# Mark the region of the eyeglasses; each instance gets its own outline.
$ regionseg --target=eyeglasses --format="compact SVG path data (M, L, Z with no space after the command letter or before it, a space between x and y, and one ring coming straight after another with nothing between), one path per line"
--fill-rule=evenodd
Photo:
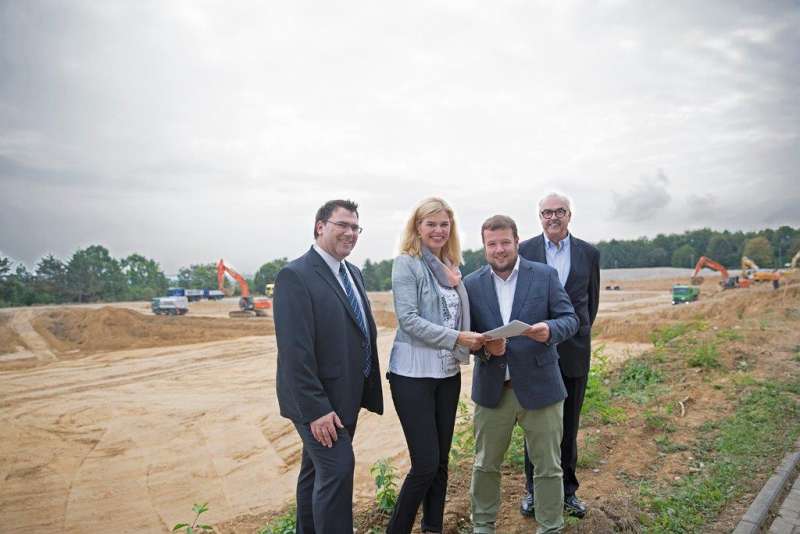
M565 208L559 208L555 210L545 209L540 212L541 216L545 219L551 219L554 215L558 219L565 217L568 212Z
M336 221L326 220L325 222L330 223L338 227L344 231L348 230L348 229L352 231L357 234L361 234L363 232L363 228L356 224L351 224L341 221Z

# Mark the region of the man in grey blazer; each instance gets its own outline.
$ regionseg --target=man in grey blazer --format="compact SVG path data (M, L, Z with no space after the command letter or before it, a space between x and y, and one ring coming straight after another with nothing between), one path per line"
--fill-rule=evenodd
M570 199L554 192L544 196L539 203L539 218L544 233L520 243L519 254L528 260L547 264L555 268L580 321L579 329L576 335L558 344L559 364L568 396L564 404L563 435L561 446L561 463L564 479L564 508L571 515L581 518L586 514L587 507L576 495L579 484L576 474L577 460L577 437L582 406L588 381L591 352L591 327L598 312L600 284L599 251L592 245L570 234L568 228L573 213ZM526 454L525 461L526 483L527 493L520 508L522 515L534 516L535 492L532 483L533 467Z
M473 370L472 399L476 403L474 416L476 451L471 488L474 533L495 533L496 516L500 501L500 469L515 423L525 430L529 451L535 462L534 484L537 494L536 519L539 533L560 532L563 527L563 489L560 463L563 405L566 393L559 369L556 344L573 336L578 328L578 319L554 269L545 265L528 261L518 256L518 234L516 225L510 217L496 215L486 220L481 229L487 265L463 280L469 296L472 329L483 333L517 319L531 325L522 335L488 343Z
M351 201L335 200L325 203L317 212L314 224L315 243L307 253L291 262L278 273L274 291L274 318L278 349L276 388L281 415L292 421L303 443L301 466L297 486L297 534L353 534L352 505L354 458L352 440L360 407L382 414L383 408L380 374L376 345L376 329L360 270L343 259L351 253L361 231L356 204Z

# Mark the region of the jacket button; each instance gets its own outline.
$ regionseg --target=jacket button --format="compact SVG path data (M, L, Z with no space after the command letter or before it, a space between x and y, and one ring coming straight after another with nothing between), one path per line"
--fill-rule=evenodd
M500 368L504 368L506 364L504 363L500 363L499 366Z

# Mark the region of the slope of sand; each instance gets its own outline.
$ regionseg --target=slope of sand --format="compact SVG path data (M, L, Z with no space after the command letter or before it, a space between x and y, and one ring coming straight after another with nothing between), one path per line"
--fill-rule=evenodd
M233 321L226 317L236 300L227 300L192 304L189 316L169 318L146 316L146 304L132 303L111 306L74 306L5 310L0 328L11 328L18 340L4 346L16 351L0 355L0 507L3 511L2 531L11 533L60 532L167 532L171 526L190 517L192 503L209 501L208 523L219 523L243 516L282 509L293 497L301 445L292 424L279 416L275 393L276 347L270 320ZM384 383L386 413L382 416L361 412L356 439L356 498L371 499L375 489L368 468L379 459L389 457L403 476L408 466L405 441L392 404L388 384ZM663 305L669 292L643 289L635 293L603 291L601 315L620 313L608 330L622 329L634 309L638 313ZM380 321L379 352L384 371L394 335L390 293L370 295ZM646 349L650 345L638 338L610 340L605 347L611 361L621 361ZM35 366L27 370L5 366L3 358L21 355L32 358ZM462 374L462 397L468 398L471 380L470 366ZM145 314L131 314L129 308Z

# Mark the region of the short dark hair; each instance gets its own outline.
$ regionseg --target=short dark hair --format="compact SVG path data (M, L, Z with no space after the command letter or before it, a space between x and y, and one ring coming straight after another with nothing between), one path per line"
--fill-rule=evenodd
M316 229L317 223L321 221L327 221L334 212L336 208L342 208L355 213L358 218L358 205L356 202L349 200L336 199L334 200L330 200L326 202L318 209L315 217L313 234L315 239L318 237L318 233Z
M495 215L485 220L481 228L481 232L482 242L485 242L484 235L485 230L489 230L493 231L503 229L511 229L514 238L517 242L519 240L517 226L513 219L504 215Z

